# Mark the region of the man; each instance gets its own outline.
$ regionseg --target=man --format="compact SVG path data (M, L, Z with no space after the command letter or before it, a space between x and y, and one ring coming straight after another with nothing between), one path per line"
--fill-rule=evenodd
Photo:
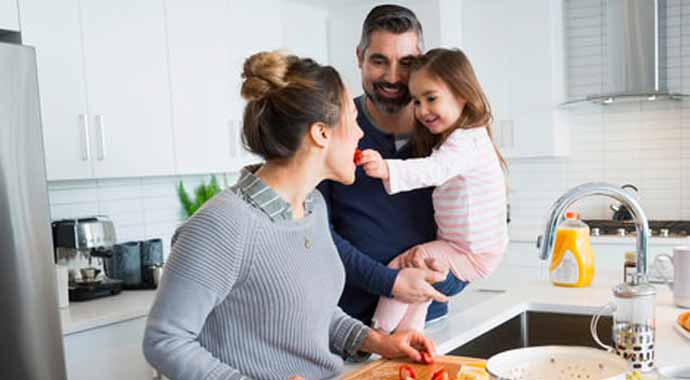
M455 295L464 288L465 283L457 279L439 263L428 263L429 269L406 268L398 271L386 266L392 259L419 244L435 239L436 233L431 197L432 188L391 195L386 193L380 180L367 177L362 169L358 168L354 185L346 186L325 180L319 187L327 202L334 240L345 266L347 275L345 288L339 304L346 313L370 325L379 296L394 297L410 304L434 299L428 311L427 321L447 315L447 295ZM414 127L414 115L407 83L409 78L409 67L413 59L423 51L422 27L413 12L406 8L394 5L381 5L372 9L364 21L361 39L356 50L365 95L354 99L358 109L358 122L365 135L359 142L360 149L376 149L386 159L391 158L404 159L412 157L412 146L406 142Z

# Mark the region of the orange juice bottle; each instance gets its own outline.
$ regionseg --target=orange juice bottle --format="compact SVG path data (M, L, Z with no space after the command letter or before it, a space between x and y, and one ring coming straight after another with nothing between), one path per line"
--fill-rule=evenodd
M577 214L574 212L567 212L565 221L560 224L557 230L551 264L549 268L550 276L551 280L554 285L567 287L586 287L590 285L594 276L594 260L590 240L590 234L589 227L583 222L577 219Z

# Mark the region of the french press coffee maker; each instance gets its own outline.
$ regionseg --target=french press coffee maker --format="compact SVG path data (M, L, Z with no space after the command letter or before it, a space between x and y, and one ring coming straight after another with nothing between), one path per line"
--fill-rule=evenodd
M655 300L656 292L654 287L646 283L633 284L623 283L613 288L614 301L606 306L592 319L591 332L595 341L606 350L615 352L630 363L633 369L643 372L654 370L655 352ZM613 327L612 334L613 348L601 342L596 333L596 325L600 316L608 309L613 309Z

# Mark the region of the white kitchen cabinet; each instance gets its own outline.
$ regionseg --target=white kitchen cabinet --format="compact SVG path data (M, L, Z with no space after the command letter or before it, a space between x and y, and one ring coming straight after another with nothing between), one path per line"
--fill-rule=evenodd
M238 129L241 113L232 107L239 96L239 69L231 64L231 51L233 47L229 24L231 19L230 4L227 0L203 0L192 2L185 0L165 0L169 47L172 109L176 165L178 174L221 172L232 170L239 150Z
M153 370L145 360L142 349L142 344L146 321L146 317L129 320L98 328L64 336L64 348L67 373L69 380L123 380L152 380Z
M235 171L247 162L257 160L241 148L240 131L244 102L240 95L242 67L245 59L256 52L283 48L282 0L239 1L219 0L205 0L193 3L181 0L165 0L168 34L172 108L176 165L179 174Z
M245 102L240 95L242 65L247 57L259 51L285 48L323 61L327 55L325 25L328 15L326 11L303 4L294 9L283 0L204 0L191 5L181 0L140 1L128 0L118 2L62 0L47 5L40 0L19 0L25 43L37 46L40 90L49 180L63 180L220 172L233 171L257 158L243 151L240 141L240 127ZM316 23L316 31L307 41L303 38L311 23Z
M284 1L282 5L282 22L284 41L284 45L291 53L299 56L312 58L320 64L328 64L328 45L327 36L328 10L293 1Z
M80 1L81 9L88 106L92 119L94 134L92 142L95 157L94 172L96 177L132 177L174 174L174 164L169 79L166 45L166 32L163 3L159 1L122 0L116 2L105 0Z
M567 155L569 150L568 120L566 112L557 107L565 99L563 21L563 2L559 0L530 0L517 2L508 0L463 0L462 19L462 48L467 54L485 91L493 110L495 136L500 149L505 156L514 158L560 156Z
M231 105L234 114L242 115L245 102L238 93L241 85L241 75L244 62L250 55L262 51L267 51L285 48L283 32L283 20L281 12L283 0L230 0L231 8L232 22L228 23L230 28L229 33L232 48L230 62L234 74L232 78L237 89L236 101ZM240 166L260 161L261 159L240 148L236 163ZM239 127L237 137L239 142Z
M118 2L62 0L48 4L37 0L20 0L23 42L36 47L48 180L61 180L112 177L129 177L174 174L169 82L163 2L127 0Z
M17 4L16 0L0 0L0 30L19 31L20 29Z
M93 176L92 157L89 140L90 134L82 50L79 5L79 0L66 0L47 2L40 0L21 0L21 19L23 43L36 47L39 89L48 180L56 180L89 178Z

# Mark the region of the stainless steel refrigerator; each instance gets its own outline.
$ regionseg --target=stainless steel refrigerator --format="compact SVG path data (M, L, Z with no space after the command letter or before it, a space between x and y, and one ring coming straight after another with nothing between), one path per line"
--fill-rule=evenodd
M56 280L50 224L49 210L35 58L34 49L26 46L0 43L0 358L0 378L11 380L66 380L61 326L57 306Z

